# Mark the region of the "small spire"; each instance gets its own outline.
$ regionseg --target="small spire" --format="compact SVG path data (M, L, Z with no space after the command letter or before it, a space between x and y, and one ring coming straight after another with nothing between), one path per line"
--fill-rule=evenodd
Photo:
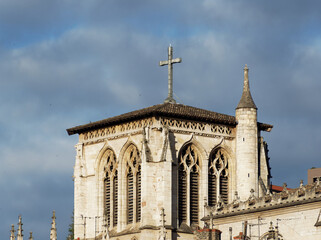
M30 232L29 240L33 240L32 232Z
M53 211L52 221L50 235L50 240L57 240L57 235L56 222L55 211Z
M238 191L235 191L234 196L234 201L235 201L239 200Z
M104 214L103 220L102 231L102 240L107 240L111 239L109 237L109 228L108 223L107 214Z
M22 231L23 233L22 227L23 223L22 225L22 218L20 214L19 217L18 225L17 236L17 240L23 240L23 236Z
M273 226L273 222L271 221L270 220L270 225L269 230L272 231L274 230Z
M10 239L11 240L15 240L15 235L14 224L12 224L10 232L11 232Z
M162 240L166 240L166 234L167 234L165 226L165 221L166 223L165 216L166 216L164 208L161 208L161 215L160 213L161 221L160 219L161 225L159 234L159 238L157 239Z
M249 79L248 75L249 69L246 64L244 68L244 83L242 96L240 100L236 109L243 108L252 108L257 109L256 105L255 104L251 95L249 84Z
M283 183L283 191L286 191L287 189L287 184L285 183Z

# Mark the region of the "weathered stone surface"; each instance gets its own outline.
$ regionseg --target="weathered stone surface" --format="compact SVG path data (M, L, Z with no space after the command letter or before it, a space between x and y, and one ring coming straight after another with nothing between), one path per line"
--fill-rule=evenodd
M269 192L270 178L269 161L267 144L261 135L261 131L271 131L272 125L257 123L257 109L249 91L248 72L245 68L245 76L243 94L234 116L230 116L174 103L165 103L100 121L68 129L69 134L79 134L79 141L76 146L76 159L74 169L75 238L88 239L121 239L207 239L209 233L212 232L212 239L229 239L243 231L241 223L247 219L253 235L260 236L270 230L265 223L272 221L278 225L284 239L301 239L297 237L308 236L304 239L320 239L320 228L321 188L319 182L315 185L303 186L293 192L286 189L277 195ZM129 195L127 174L128 170L128 150L131 146L137 150L137 160L141 170L141 199L135 189L133 196L133 220L128 224L128 206L127 199ZM117 209L110 209L110 222L106 225L105 189L104 185L108 164L108 151L112 152L118 174L118 185L116 193L112 187L107 189L119 199ZM179 204L186 204L186 215L180 224ZM214 226L217 231L208 230L210 214L214 217ZM179 203L179 194L186 194L186 202ZM198 176L192 180L197 182L197 187L191 184L192 176ZM113 222L114 212L117 212L117 224ZM136 218L139 207L141 212L141 219ZM182 179L187 182L183 189L178 183L184 183ZM211 201L214 206L207 206ZM138 186L136 179L133 185ZM198 216L196 221L191 218Z

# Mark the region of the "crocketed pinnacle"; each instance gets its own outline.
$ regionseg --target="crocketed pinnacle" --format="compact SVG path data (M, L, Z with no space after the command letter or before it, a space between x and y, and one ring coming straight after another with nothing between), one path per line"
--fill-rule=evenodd
M10 233L11 231L10 240L15 240L15 233L14 226L12 223L12 227Z
M52 222L52 224L50 234L50 240L57 240L57 235L56 222L55 211L53 211Z
M245 65L244 72L244 83L242 96L238 104L236 109L245 108L252 108L257 109L257 108L252 98L250 90L249 83L248 73L249 69L248 69L247 65Z
M19 217L18 227L17 234L17 240L23 240L23 236L22 231L23 233L22 227L23 223L22 225L22 218L20 214Z
M30 233L29 240L33 240L33 236L31 231Z

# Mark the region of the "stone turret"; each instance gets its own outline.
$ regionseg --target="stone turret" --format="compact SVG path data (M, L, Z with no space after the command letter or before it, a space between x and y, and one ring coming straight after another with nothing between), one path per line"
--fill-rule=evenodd
M33 236L31 231L30 233L29 240L33 240Z
M50 234L50 240L57 240L57 235L56 222L55 211L53 211L52 222L52 224Z
M23 236L22 231L23 233L22 227L23 223L22 225L22 218L20 214L19 219L18 225L17 236L17 240L23 240Z
M242 96L240 101L236 109L236 119L237 123L236 136L236 163L237 161L236 180L237 190L239 194L240 199L243 200L248 199L250 190L253 189L256 196L257 196L259 188L258 187L258 138L257 115L257 108L254 102L250 91L248 74L249 70L246 64L244 70L244 84Z

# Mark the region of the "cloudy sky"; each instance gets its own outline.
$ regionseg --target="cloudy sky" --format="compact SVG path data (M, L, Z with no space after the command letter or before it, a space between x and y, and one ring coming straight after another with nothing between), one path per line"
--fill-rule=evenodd
M163 102L167 95L167 68L158 66L158 61L167 59L167 48L170 43L174 46L174 56L183 58L182 63L174 65L174 91L177 101L184 104L232 115L241 96L244 64L249 64L250 82L253 99L259 108L258 121L275 125L271 133L263 133L270 150L273 184L281 185L286 181L290 187L297 187L301 178L306 182L307 170L312 167L321 167L321 127L319 123L321 116L321 10L321 1L301 1L297 0L269 1L246 0L242 1L208 0L191 1L97 0L86 1L72 0L51 1L37 0L0 0L0 125L1 136L0 143L0 239L9 239L10 224L17 224L19 214L23 216L25 238L29 238L29 231L34 231L34 239L49 239L52 210L56 210L59 239L65 239L73 207L73 167L75 156L74 146L77 142L77 136L68 136L65 129Z

